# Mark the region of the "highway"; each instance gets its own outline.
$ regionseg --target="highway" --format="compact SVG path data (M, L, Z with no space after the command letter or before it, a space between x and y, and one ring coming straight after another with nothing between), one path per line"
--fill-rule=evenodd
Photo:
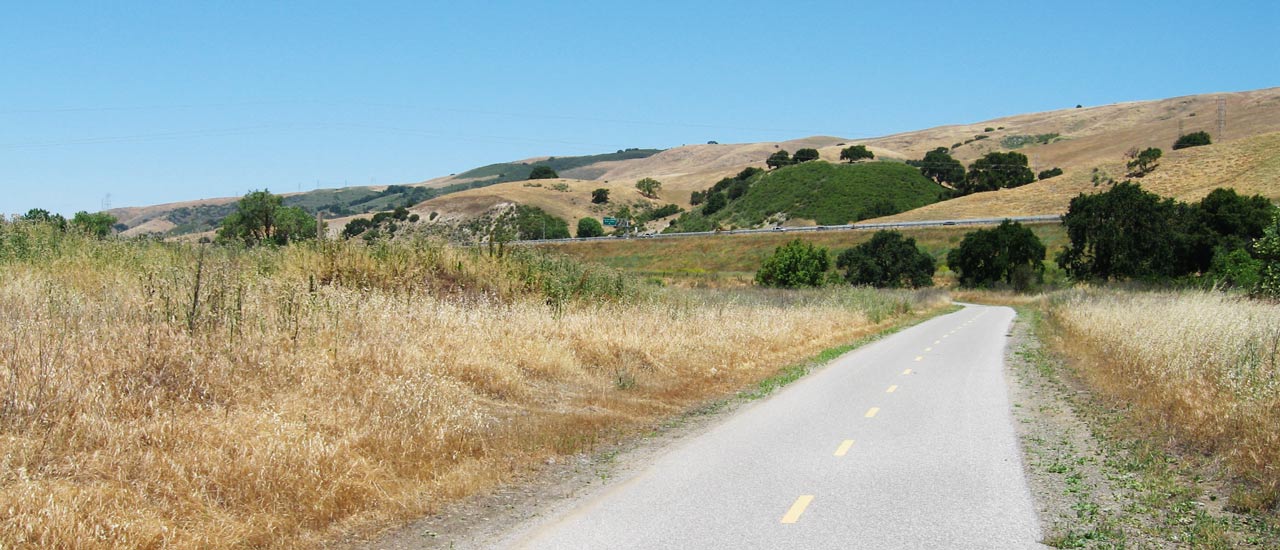
M1055 223L1061 221L1061 215L1041 215L1036 216L985 218L899 222L862 223L852 224L793 227L775 227L755 229L738 229L723 231L642 234L624 237L612 236L557 239L541 239L516 241L511 244L532 245L577 242L602 241L625 239L682 238L688 237L770 233L793 233L824 231L863 231L942 226L972 226L997 225L1006 220L1022 223Z
M1004 307L966 306L963 310L931 320L849 353L758 403L747 406L697 438L677 444L643 468L570 506L563 512L513 528L496 547L536 549L845 548L886 549L903 548L990 549L1042 547L1036 513L1023 471L1002 369L1005 339L1015 313Z

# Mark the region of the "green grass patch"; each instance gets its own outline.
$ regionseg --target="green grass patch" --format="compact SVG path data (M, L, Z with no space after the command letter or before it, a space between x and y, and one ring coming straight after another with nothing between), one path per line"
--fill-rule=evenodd
M823 225L839 225L903 212L940 201L949 196L949 191L920 174L918 169L899 162L873 162L853 164L833 164L822 161L812 161L756 175L748 180L749 186L740 197L730 199L727 206L709 216L702 215L703 209L683 216L675 225L677 231L706 230L713 227L750 227L762 225L779 213L788 218L811 220Z

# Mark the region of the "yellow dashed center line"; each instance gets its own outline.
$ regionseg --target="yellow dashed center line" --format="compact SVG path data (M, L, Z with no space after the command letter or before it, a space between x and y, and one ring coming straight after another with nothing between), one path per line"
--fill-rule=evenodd
M845 456L850 449L854 443L854 440L844 440L838 447L833 456L840 457Z
M932 347L928 347L923 351L927 352L931 352L933 348Z
M911 374L912 370L913 369L905 369L902 374L904 375L908 375Z
M802 514L813 499L814 495L801 495L794 503L782 518L780 523L787 524L791 524L796 523Z
M942 341L938 340L934 342L934 345L937 345L941 343L941 342Z
M877 407L872 407L866 412L865 417L868 418L872 418L876 416L880 409Z
M898 387L897 385L891 385L886 391L886 393L894 393Z
M923 360L923 356L917 356L914 360L914 361L919 362Z

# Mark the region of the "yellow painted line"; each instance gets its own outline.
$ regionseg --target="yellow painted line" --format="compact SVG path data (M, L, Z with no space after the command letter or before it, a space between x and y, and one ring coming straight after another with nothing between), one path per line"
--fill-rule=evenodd
M943 339L947 338L950 335L948 334L942 336Z
M840 457L845 456L854 443L854 440L844 440L838 447L833 456Z
M872 407L866 412L865 417L868 418L872 418L876 416L880 409L877 407Z
M891 385L886 391L886 393L894 393L898 387L897 385Z
M933 348L932 347L928 347L923 351L927 352L931 352Z
M923 360L923 356L917 356L914 360L914 361L919 362Z
M905 369L902 374L904 375L908 375L911 374L912 370L913 369Z
M794 503L782 518L780 523L787 524L791 524L796 523L801 515L813 499L814 495L801 495Z
M937 345L941 343L940 340L938 340L934 342L934 345Z

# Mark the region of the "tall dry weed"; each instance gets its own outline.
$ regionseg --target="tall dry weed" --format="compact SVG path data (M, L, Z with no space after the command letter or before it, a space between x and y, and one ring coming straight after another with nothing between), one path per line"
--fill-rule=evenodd
M1234 472L1260 487L1272 500L1280 491L1280 304L1258 302L1214 292L1187 291L1183 292L1078 292L1058 300L1051 308L1051 318L1061 328L1068 353L1079 358L1080 371L1088 384L1132 407L1144 418L1157 423L1163 430L1204 451L1224 458Z
M859 291L724 295L642 291L618 273L537 256L500 259L426 243L369 247L335 243L279 250L236 250L138 242L97 242L30 234L0 226L0 502L0 547L304 547L432 511L443 503L507 480L552 455L580 452L610 434L636 428L773 373L777 367L853 339L910 310L936 306L938 297ZM15 251L13 241L45 243Z

